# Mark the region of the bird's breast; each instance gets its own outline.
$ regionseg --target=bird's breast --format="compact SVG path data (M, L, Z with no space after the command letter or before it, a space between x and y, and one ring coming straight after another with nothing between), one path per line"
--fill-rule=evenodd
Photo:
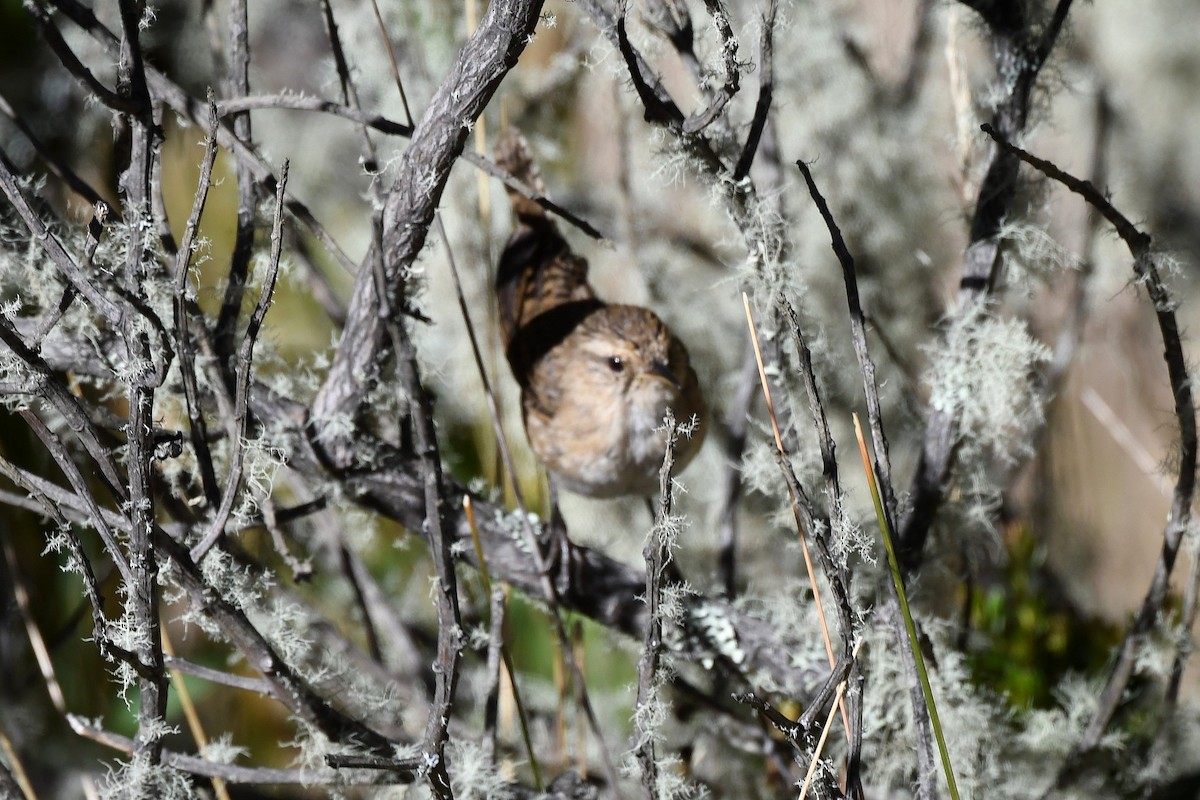
M631 387L642 392L627 392L623 387L582 379L569 368L539 371L558 378L553 387L546 381L535 381L523 394L526 430L531 445L540 460L554 473L565 488L587 496L608 497L631 494L654 495L659 492L659 473L666 449L664 420L669 407L682 422L687 412L678 394L663 383ZM682 468L693 452L690 443L681 441L686 451L676 453L678 466ZM554 394L554 403L544 403L547 391Z

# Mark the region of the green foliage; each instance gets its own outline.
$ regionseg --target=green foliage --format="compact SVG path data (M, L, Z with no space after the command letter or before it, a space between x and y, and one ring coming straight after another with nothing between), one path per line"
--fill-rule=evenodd
M1045 567L1044 544L1026 523L1008 527L1004 540L1006 558L999 573L988 578L982 586L964 588L969 606L970 629L967 639L967 652L972 678L981 686L989 687L1005 697L1013 709L1050 708L1061 702L1056 690L1067 673L1091 674L1101 671L1120 637L1120 630L1109 623L1086 615L1069 604Z

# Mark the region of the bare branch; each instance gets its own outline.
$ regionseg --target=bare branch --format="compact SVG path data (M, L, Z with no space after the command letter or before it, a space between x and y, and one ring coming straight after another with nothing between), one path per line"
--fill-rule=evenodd
M282 246L283 199L287 182L289 163L285 160L281 168L276 197L276 206L271 237L271 253L258 301L249 321L239 349L235 389L234 426L235 433L234 448L230 469L220 505L215 514L207 534L191 551L191 558L198 563L222 535L241 484L245 449L245 440L249 433L249 399L254 347L266 313L270 306L278 273Z
M1158 272L1151 248L1151 237L1140 230L1126 217L1090 182L1075 177L1053 164L1013 145L989 124L982 128L1007 153L1023 161L1080 196L1112 225L1133 256L1133 270L1152 301L1159 327L1180 436L1178 476L1154 574L1138 613L1125 633L1115 664L1103 691L1097 709L1060 773L1056 786L1061 787L1075 779L1080 756L1097 746L1117 710L1133 673L1134 664L1147 633L1156 625L1169 589L1169 581L1181 544L1190 524L1195 491L1198 439L1191 379L1183 349L1174 301Z

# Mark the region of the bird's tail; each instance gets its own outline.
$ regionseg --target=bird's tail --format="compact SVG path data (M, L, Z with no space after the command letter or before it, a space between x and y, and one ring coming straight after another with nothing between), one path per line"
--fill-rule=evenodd
M538 195L545 195L545 187L540 172L531 155L528 143L524 136L513 127L505 127L498 136L494 146L494 156L497 164ZM514 213L521 222L529 223L547 219L547 213L538 203L507 185L506 190Z

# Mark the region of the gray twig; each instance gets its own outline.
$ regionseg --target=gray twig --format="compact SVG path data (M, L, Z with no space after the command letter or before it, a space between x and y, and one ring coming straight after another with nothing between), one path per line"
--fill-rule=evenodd
M249 399L254 348L266 313L271 303L279 267L282 243L283 199L288 177L289 163L285 160L281 168L276 197L276 206L271 237L271 253L258 301L249 321L239 349L235 389L233 425L235 436L230 468L222 498L205 537L191 550L191 558L199 563L222 536L241 484L245 453L245 441L249 434Z
M648 622L644 639L642 653L637 666L637 693L635 711L635 732L638 740L634 750L641 772L642 784L648 799L653 800L658 797L658 769L655 751L655 738L658 734L648 726L649 704L663 701L658 696L657 673L663 647L661 607L663 590L662 583L671 559L667 528L672 525L674 450L680 432L673 415L669 409L664 421L666 446L660 474L660 491L652 528L647 538L643 553L646 569L645 601L647 606Z

